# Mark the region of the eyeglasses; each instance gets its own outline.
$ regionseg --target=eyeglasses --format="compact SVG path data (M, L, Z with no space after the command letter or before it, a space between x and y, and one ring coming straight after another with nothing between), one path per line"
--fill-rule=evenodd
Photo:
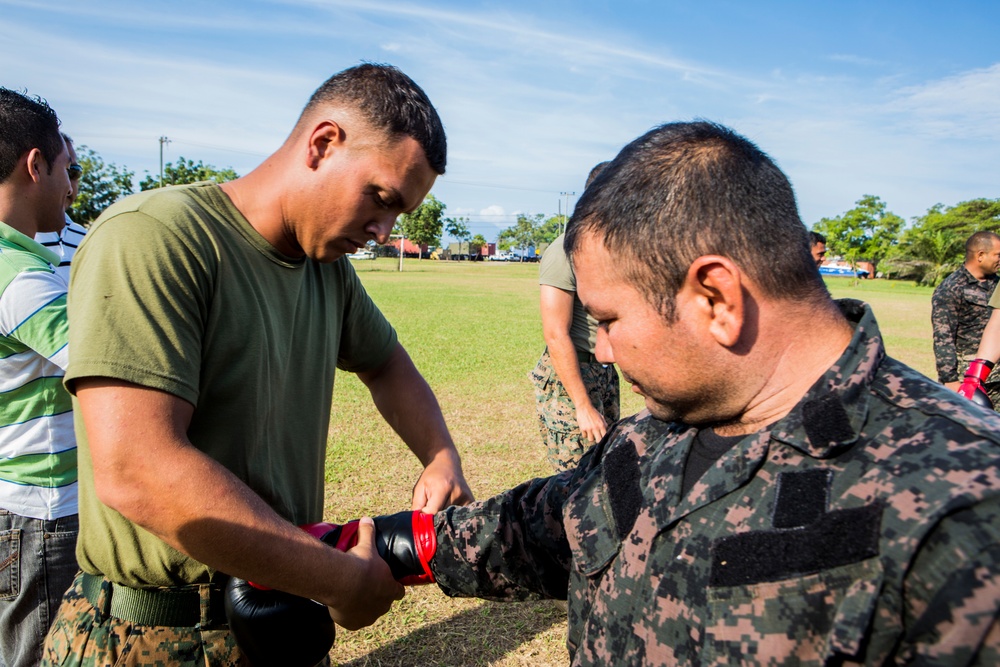
M81 177L83 170L82 166L78 164L71 164L67 169L69 176L70 180L73 181L77 180Z

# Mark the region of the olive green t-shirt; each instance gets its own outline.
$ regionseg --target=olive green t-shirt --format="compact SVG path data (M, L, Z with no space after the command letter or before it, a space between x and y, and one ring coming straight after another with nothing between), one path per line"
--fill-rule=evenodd
M563 246L564 235L560 235L545 249L540 263L539 276L539 284L552 286L573 293L574 300L570 336L576 349L585 353L593 353L596 343L597 321L588 315L576 293L576 281L572 266Z
M987 304L992 308L996 309L1000 308L1000 284L994 289L994 290Z
M398 343L395 332L368 296L346 258L329 264L282 256L254 230L217 185L199 184L141 193L114 204L95 222L74 258L68 309L72 353L65 380L71 392L75 378L105 376L168 392L196 406L187 436L194 446L232 471L280 514L298 525L322 519L325 453L336 367L353 372L374 368L384 362ZM130 586L165 586L208 581L212 569L187 557L101 503L95 493L89 445L77 411L81 527L76 554L82 569ZM134 456L143 457L143 442L135 442Z

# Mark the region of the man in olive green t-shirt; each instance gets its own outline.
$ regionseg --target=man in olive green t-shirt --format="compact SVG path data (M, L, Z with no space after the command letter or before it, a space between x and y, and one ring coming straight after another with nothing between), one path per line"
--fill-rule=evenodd
M425 467L413 490L412 509L432 512L473 498L436 399L344 257L373 239L385 243L398 214L416 209L445 168L446 142L440 119L421 88L393 67L365 64L334 75L313 94L284 145L247 176L221 185L205 184L142 193L111 206L91 230L74 260L69 303L73 354L65 380L74 397L80 453L81 536L77 556L83 572L67 595L44 648L48 665L69 659L105 664L122 649L117 636L151 664L234 664L240 659L220 605L219 585L229 575L322 602L339 625L354 629L371 623L405 592L376 552L370 521L363 521L358 546L342 554L295 527L322 519L325 452L335 368L353 372L367 385L378 408Z
M549 463L557 473L575 467L588 447L601 439L620 414L620 388L617 370L614 365L601 363L594 354L598 322L588 315L576 293L576 281L573 268L563 248L564 235L559 235L544 252L539 271L541 321L546 347L529 376L534 388L539 427ZM588 188L608 163L603 161L592 169L587 180Z

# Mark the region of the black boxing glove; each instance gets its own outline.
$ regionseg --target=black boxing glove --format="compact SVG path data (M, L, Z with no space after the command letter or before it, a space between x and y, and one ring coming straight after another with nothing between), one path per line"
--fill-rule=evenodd
M280 665L290 667L312 667L330 652L335 638L334 624L325 605L306 598L274 590L237 578L231 578L226 587L225 609L235 641L246 658L255 666ZM394 578L405 586L434 583L429 564L436 550L436 535L433 524L433 515L415 511L374 518L376 547L379 554L387 563ZM343 525L319 523L305 525L300 527L339 551L347 551L357 544L359 520Z
M224 605L230 628L238 647L251 664L257 667L276 665L291 667L312 667L321 661L329 652L335 640L335 625L326 606L310 599L271 589L234 577L227 583L224 599ZM312 524L302 528L318 538L340 527L333 524Z
M376 547L379 554L387 563L394 578L404 585L418 585L434 583L435 579L430 568L430 562L436 551L436 533L434 527L434 515L416 511L409 511L374 518ZM330 524L313 524L324 526L333 526L331 530L320 537L322 541L342 551L347 551L356 544L359 521L355 520L341 526Z
M227 584L225 594L225 607L231 631L241 652L256 667L278 666L311 667L323 660L333 646L335 638L335 625L326 606L310 599L275 590L261 589L242 579L231 578Z

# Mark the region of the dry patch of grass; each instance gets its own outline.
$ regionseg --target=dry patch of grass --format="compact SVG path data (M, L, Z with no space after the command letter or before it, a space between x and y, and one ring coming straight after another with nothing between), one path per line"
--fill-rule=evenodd
M527 377L543 348L538 305L537 264L457 263L407 260L401 274L392 260L356 263L365 287L396 328L403 343L437 395L463 461L466 476L477 498L487 498L531 478L549 474L537 425L531 385ZM542 667L568 664L565 613L548 601L509 603L447 598L434 586L408 588L407 596L375 625L355 633L341 629L331 655L335 664L356 667L391 665L502 666L529 665ZM420 465L377 413L363 385L351 374L339 374L335 391L327 463L327 520L336 521L409 509L411 487L420 473ZM830 280L834 296L859 298L872 303L891 354L925 373L933 372L930 332L930 290L875 280L855 285ZM623 387L623 416L642 409L641 398Z

